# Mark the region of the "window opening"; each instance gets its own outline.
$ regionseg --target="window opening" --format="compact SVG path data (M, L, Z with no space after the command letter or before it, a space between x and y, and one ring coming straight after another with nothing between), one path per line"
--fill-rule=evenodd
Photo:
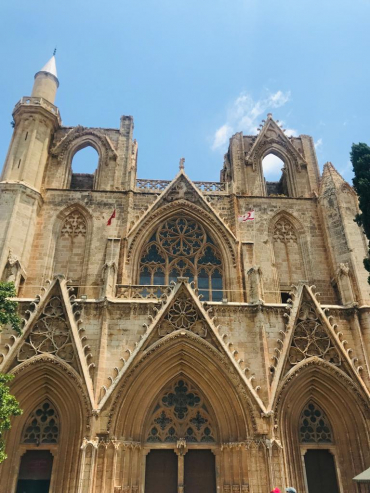
M285 163L278 157L274 154L270 153L263 158L262 162L262 166L266 189L266 194L269 196L280 196L282 195L287 196L288 194L286 183L285 171Z
M194 281L200 292L203 296L203 300L221 301L223 297L223 271L220 251L202 226L192 219L175 217L164 222L152 236L142 252L140 266L139 285L168 285L172 281L176 282L178 277L188 277L190 282Z
M287 303L289 298L290 298L289 293L287 292L282 291L281 294L281 302L285 304Z
M147 433L146 440L149 443L175 443L181 438L185 438L186 442L197 443L211 443L215 442L215 435L212 420L210 416L206 405L200 393L184 380L180 379L174 383L171 387L162 393L155 406Z
M324 444L333 443L333 437L330 423L324 412L317 406L311 402L306 407L303 411L300 418L300 422L299 435L301 443L306 443Z
M77 151L73 158L72 163L72 176L70 188L73 189L93 189L94 175L99 163L99 156L96 150L92 146L88 146L78 151Z
M59 420L58 415L51 404L45 401L42 405L38 406L36 410L32 412L25 425L22 437L22 443L41 445L42 444L55 444L58 442L59 432Z

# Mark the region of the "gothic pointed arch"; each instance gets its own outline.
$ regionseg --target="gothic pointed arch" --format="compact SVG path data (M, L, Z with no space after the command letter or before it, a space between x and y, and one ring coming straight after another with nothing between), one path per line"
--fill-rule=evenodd
M335 457L335 462L339 467L340 482L344 490L352 493L356 492L351 479L366 467L369 460L369 437L366 427L366 421L369 417L369 404L368 399L358 385L340 369L318 358L314 357L301 364L287 375L281 383L276 396L274 410L274 419L277 438L280 439L285 450L288 467L287 473L288 483L295 479L297 490L305 490L305 473L300 455L311 448L329 450Z
M99 155L99 164L94 179L94 188L99 188L103 168L108 166L111 159L115 160L118 154L108 136L104 135L99 129L89 128L78 126L73 128L58 142L51 148L51 155L56 158L58 163L64 169L64 177L63 182L65 189L70 186L72 172L71 171L71 165L74 155L80 150L89 146L93 147Z
M212 409L198 388L188 379L182 377L178 377L167 385L160 393L149 409L146 421L144 441L151 444L166 443L177 443L178 440L183 439L190 443L205 443L212 444L216 442L218 434L216 418L212 414Z
M26 361L14 368L11 372L15 377L11 384L11 392L18 400L24 414L12 423L12 427L7 433L6 440L8 457L2 466L2 474L4 491L14 491L20 463L20 456L28 450L49 450L54 457L52 481L52 487L66 491L77 491L78 477L78 466L80 454L80 448L83 436L88 436L90 432L91 408L88 395L77 373L66 364L48 355L41 355L32 360Z
M54 252L52 269L53 275L63 275L67 280L71 281L70 284L76 287L76 294L78 294L78 286L84 285L87 271L87 260L89 256L89 248L92 231L92 226L91 215L84 207L77 203L71 205L64 209L58 214L53 227Z
M164 391L181 382L186 382L200 392L207 409L219 442L233 440L241 440L257 432L256 413L260 412L250 392L243 383L224 355L209 343L192 332L178 330L166 336L149 347L123 377L101 409L109 414L108 429L116 436L129 436L138 441L146 440L148 436L142 434L148 432L150 419L162 418L152 414L160 395L173 391ZM194 413L195 420L197 409L193 408ZM170 409L172 418L174 410ZM202 418L208 419L207 415Z
M279 211L270 221L268 230L270 243L272 248L272 252L273 264L276 270L278 285L281 292L288 293L292 284L298 284L298 283L312 278L311 270L311 263L305 228L294 216L286 211Z
M143 266L142 260L146 253L157 256L158 264L165 263L167 272L158 265L159 273L163 271L163 280L168 282L175 278L171 276L171 263L176 264L176 257L184 262L180 265L175 266L173 276L179 277L183 276L198 280L198 275L202 279L203 287L212 285L212 281L219 286L221 282L219 277L223 275L222 289L218 288L219 291L231 289L231 280L235 271L237 260L235 248L235 239L228 229L224 227L220 219L196 205L184 200L180 200L164 205L151 213L129 234L128 253L128 262L131 268L131 278L139 283L140 275L140 270ZM186 220L187 231L194 227L194 234L199 236L200 244L196 246L197 238L193 244L194 258L190 260L190 255L185 254L184 247L175 254L171 255L167 246L162 244L167 240L162 236L166 234L182 236L183 232L178 230L184 227L179 222ZM148 279L152 282L154 276L148 268ZM153 252L143 252L151 247L153 248ZM215 272L215 280L211 281L213 272Z
M274 154L284 162L283 174L282 179L284 182L283 190L285 190L288 196L295 197L303 195L307 195L307 190L308 181L302 180L301 172L302 168L307 168L306 160L285 134L278 124L273 119L270 113L261 131L253 144L246 157L246 163L252 165L255 172L259 173L259 180L262 185L261 187L263 194L267 194L266 186L263 174L262 160L269 154Z
M30 414L24 426L22 434L21 443L34 444L38 445L43 444L56 444L59 442L60 430L60 421L59 414L54 404L48 399L45 399L40 402Z

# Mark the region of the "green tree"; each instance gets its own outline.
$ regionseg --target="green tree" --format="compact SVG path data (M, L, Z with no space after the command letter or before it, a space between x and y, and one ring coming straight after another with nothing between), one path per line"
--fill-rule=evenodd
M5 443L3 437L3 432L10 429L11 425L11 417L23 414L15 397L9 393L9 383L12 379L14 375L5 375L0 373L0 463L6 459L5 448ZM16 295L14 283L0 282L0 331L4 325L8 324L19 334L21 334L20 323L20 318L17 312L18 303L10 299Z
M20 324L21 320L19 316L17 311L18 303L10 299L16 296L16 292L15 287L13 282L0 282L0 331L5 324L10 324L14 331L19 335L21 334Z
M5 453L5 442L3 438L3 431L11 429L11 422L10 417L15 416L22 414L22 410L20 409L19 404L15 397L9 393L9 383L12 379L14 375L5 375L0 373L0 463L8 457Z
M366 144L361 143L357 144L353 144L351 152L351 160L355 177L354 177L353 182L354 188L359 198L359 205L361 212L360 214L356 215L355 221L362 227L369 242L368 246L369 250L368 255L364 260L365 269L370 273L370 147ZM370 275L367 279L370 285Z

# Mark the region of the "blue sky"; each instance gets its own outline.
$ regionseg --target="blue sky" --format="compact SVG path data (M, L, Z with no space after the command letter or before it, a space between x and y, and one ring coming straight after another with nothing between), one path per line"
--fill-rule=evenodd
M230 134L239 130L249 135L270 110L290 132L313 135L320 165L330 160L349 181L352 177L349 155L351 144L360 141L370 143L369 51L370 45L370 0L182 0L100 0L26 1L1 2L0 11L1 96L0 115L0 160L4 161L11 136L11 112L16 102L23 96L31 95L34 73L43 66L57 45L57 65L60 84L56 101L66 126L118 127L121 115L134 115L135 135L139 145L138 177L172 179L177 172L180 157L185 156L185 170L193 180L218 180ZM80 171L89 171L93 163L87 152L84 165L80 162Z

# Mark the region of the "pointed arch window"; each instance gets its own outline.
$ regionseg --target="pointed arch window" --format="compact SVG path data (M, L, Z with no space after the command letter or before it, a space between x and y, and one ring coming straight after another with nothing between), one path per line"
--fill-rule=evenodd
M219 250L209 235L201 225L192 219L184 217L174 217L162 223L158 229L152 236L141 254L139 285L167 285L181 277L188 277L190 282L194 281L200 292L205 300L220 301L223 296L223 269L221 257Z
M301 444L329 444L333 443L333 435L330 423L326 415L317 405L312 402L310 402L301 413L299 429L299 436Z
M37 445L44 444L58 444L60 427L58 414L51 403L47 401L45 401L36 408L30 415L24 427L21 442L27 444L33 444Z
M275 258L275 263L278 273L281 293L285 293L289 292L291 285L306 279L305 271L301 247L299 235L291 221L287 217L283 216L278 219L274 225L272 233L272 240Z
M264 177L266 193L269 196L289 196L286 177L286 171L285 162L279 157L273 153L266 154L262 160L262 168Z
M72 281L72 285L77 286L81 284L85 257L87 228L87 223L85 218L79 210L72 210L64 220L57 239L54 261L54 274L62 274L68 279Z
M200 393L187 381L180 379L162 393L158 400L151 416L150 422L147 430L146 441L150 443L175 443L181 438L192 443L211 443L215 442L215 432L212 420L207 407Z

